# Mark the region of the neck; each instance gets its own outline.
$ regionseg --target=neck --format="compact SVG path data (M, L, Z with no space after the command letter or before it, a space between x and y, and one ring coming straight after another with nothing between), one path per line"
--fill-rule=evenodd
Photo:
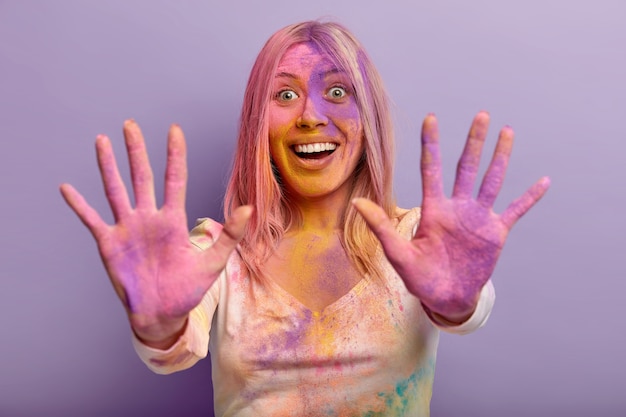
M293 202L294 206L299 212L301 220L298 224L294 225L290 228L289 232L298 232L302 231L313 232L319 234L329 234L337 232L342 228L341 221L349 203L347 193L337 193L319 198L305 198L301 197Z

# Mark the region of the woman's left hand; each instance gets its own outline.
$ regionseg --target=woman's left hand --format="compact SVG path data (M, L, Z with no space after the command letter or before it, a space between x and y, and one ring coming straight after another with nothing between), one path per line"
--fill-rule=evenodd
M550 183L547 177L540 179L519 198L512 202L502 214L493 212L493 205L500 190L511 153L513 141L513 130L508 126L501 130L493 157L484 177L476 198L471 197L489 122L489 115L485 112L480 112L473 121L464 150L458 163L455 183L451 199L446 197L443 190L437 121L434 115L429 115L425 118L422 129L421 171L423 184L423 200L419 226L413 238L409 241L400 236L392 222L381 208L367 199L355 199L353 203L381 242L387 258L404 281L408 290L420 299L423 304L434 313L452 323L461 323L470 317L476 306L481 289L489 279L511 228L546 192Z

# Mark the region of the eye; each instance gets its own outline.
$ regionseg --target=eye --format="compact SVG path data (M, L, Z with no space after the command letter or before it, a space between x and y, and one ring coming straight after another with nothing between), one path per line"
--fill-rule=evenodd
M342 87L336 86L331 88L328 92L328 96L333 99L340 99L346 96L347 94L346 89Z
M281 101L289 101L297 99L299 97L293 90L285 89L287 90L283 90L279 91L276 95L276 98Z

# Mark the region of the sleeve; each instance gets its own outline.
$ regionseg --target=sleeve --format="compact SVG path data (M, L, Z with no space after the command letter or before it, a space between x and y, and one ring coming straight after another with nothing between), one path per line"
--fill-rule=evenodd
M201 359L205 358L208 352L209 336L212 320L216 310L219 297L219 283L222 277L219 277L205 295L199 305L191 311L184 332L175 344L166 350L155 349L144 344L132 332L132 344L139 357L147 366L152 371L159 374L168 374L189 368ZM205 250L213 244L221 230L221 225L210 219L198 219L190 234L190 241L200 250Z
M440 322L430 314L427 308L422 305L423 308L433 325L444 332L462 335L470 333L483 326L487 321L494 305L495 301L495 289L490 279L482 288L476 308L474 312L467 321L458 325L454 325ZM421 213L420 208L414 208L410 210L397 209L400 219L398 226L398 231L409 239L416 233ZM410 229L410 234L405 233Z

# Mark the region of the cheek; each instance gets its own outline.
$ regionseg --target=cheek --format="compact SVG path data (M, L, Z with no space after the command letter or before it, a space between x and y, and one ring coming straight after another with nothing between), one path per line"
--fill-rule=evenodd
M347 126L348 134L351 139L362 143L363 141L363 129L361 121L359 119L355 120L351 120L349 124Z
M290 128L292 124L291 116L289 112L285 111L285 109L275 108L271 108L269 114L269 130L270 140L279 140L283 138L286 134Z
M339 108L337 115L342 118L346 120L355 120L360 121L361 119L360 112L357 103L352 98L349 102Z
M336 124L348 139L353 140L362 136L362 121L357 106L353 104L336 110L333 118Z
M274 123L269 130L269 136L270 140L274 143L282 142L287 135L290 128L289 124L285 123Z
M365 150L365 140L363 136L363 130L360 122L355 122L351 128L350 135L350 139L349 154L348 158L350 162L350 169L354 170L357 166L362 157Z
M269 142L270 154L274 162L280 164L282 160L286 158L286 154L288 150L283 139L285 136L285 131L276 130L278 131L270 131L269 138Z
M351 152L351 156L359 156L363 151L365 146L365 142L362 124L360 120L351 120L345 124L344 129L344 133L348 140L349 145Z

